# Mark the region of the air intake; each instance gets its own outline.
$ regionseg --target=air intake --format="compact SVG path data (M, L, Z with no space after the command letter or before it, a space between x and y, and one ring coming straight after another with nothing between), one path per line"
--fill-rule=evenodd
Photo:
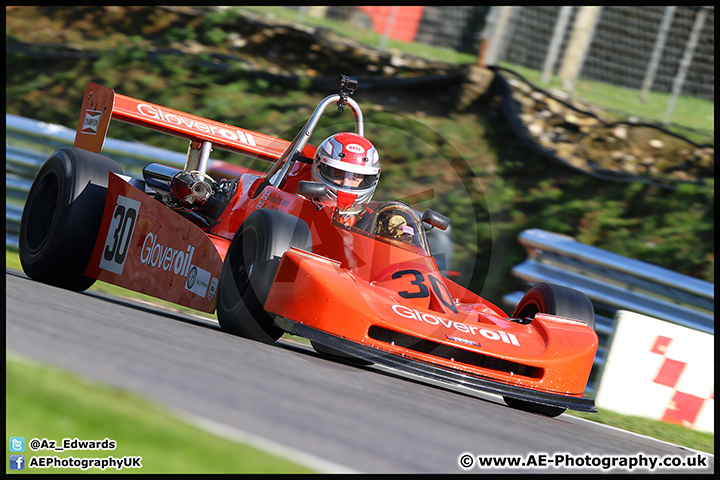
M371 326L368 331L368 336L373 339L421 353L490 370L537 379L541 378L543 374L543 369L509 361L455 347L416 337L377 326Z

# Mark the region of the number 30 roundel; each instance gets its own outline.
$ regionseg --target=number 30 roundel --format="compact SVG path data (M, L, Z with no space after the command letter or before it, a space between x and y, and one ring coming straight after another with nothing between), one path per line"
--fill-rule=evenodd
M140 202L123 196L118 196L113 216L99 264L101 268L120 275L122 274L127 254L133 234L138 213L140 206Z
M425 298L429 296L430 292L425 282L425 277L422 272L411 269L406 270L401 270L396 272L392 275L392 279L397 279L407 275L411 275L415 278L409 283L417 288L398 292L401 297L409 299L412 298ZM454 313L459 313L449 292L443 283L433 275L428 274L429 281L433 290L442 303Z

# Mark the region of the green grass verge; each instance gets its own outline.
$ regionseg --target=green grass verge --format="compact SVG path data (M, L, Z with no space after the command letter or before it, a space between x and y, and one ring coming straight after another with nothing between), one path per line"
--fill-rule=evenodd
M671 95L664 93L648 91L647 100L640 99L640 90L621 87L604 83L579 80L573 92L573 96L615 113L614 115L607 112L603 120L610 122L617 120L625 120L632 115L646 121L662 123ZM698 143L715 143L711 133L714 132L714 102L684 95L680 95L669 119L670 125L668 129L685 136ZM553 88L562 89L562 80L557 76L552 76L547 84L541 84L541 71L503 62L502 66L521 75L536 86L547 90ZM696 133L678 127L679 125L701 131Z
M13 358L7 358L6 371L6 447L9 452L9 437L14 436L25 437L26 471L33 470L37 473L77 473L83 470L62 468L34 469L29 468L31 457L49 456L63 458L105 458L142 457L140 469L122 469L121 473L312 473L311 469L245 444L221 438L179 419L163 408L141 397L126 391L92 382L56 368L17 361ZM33 438L54 440L61 444L63 438L86 440L103 440L107 438L116 442L115 450L33 451L26 446ZM102 473L101 468L88 468L87 473ZM118 469L107 468L103 472L118 472ZM7 463L6 473L12 472Z
M572 415L632 432L694 449L700 451L714 454L714 433L701 432L681 426L658 421L652 419L625 415L602 409L598 409L597 414L572 411L567 412Z
M714 434L696 431L682 426L670 424L646 418L623 415L601 409L596 415L568 410L569 414L651 437L705 452L714 453ZM140 299L165 305L169 305L178 310L184 308L179 306L102 282L96 282L92 289L111 294L118 294L125 297ZM17 253L14 249L6 249L6 267L22 270ZM190 309L185 309L194 313L201 313ZM300 337L291 337L296 340Z
M328 29L338 35L350 38L360 43L373 48L381 48L383 35L376 32L371 28L367 28L355 23L343 22L327 18L315 18L308 15L301 15L298 10L287 7L243 6L245 7L237 7L238 11L247 11L257 14L274 17L281 21L289 23L296 23L299 19L302 24L313 27L318 27ZM403 53L423 58L431 61L460 64L476 62L478 56L446 48L441 48L418 42L404 42L387 37L385 46L385 50L396 50Z

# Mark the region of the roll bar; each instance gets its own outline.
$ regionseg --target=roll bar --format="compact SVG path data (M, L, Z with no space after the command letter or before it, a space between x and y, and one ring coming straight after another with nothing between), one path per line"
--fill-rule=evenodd
M355 133L364 137L364 119L362 111L358 103L349 97L354 91L358 81L353 78L342 75L338 81L341 88L340 93L327 96L319 103L308 120L267 175L265 183L279 188L296 160L300 156L321 117L328 106L337 102L339 110L343 110L346 105L350 107L355 117Z

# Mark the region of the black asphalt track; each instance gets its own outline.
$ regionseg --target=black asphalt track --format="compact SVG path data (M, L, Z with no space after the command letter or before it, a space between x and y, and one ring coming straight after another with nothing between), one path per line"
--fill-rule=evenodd
M174 410L230 427L327 461L344 470L361 472L474 473L504 472L553 473L603 473L603 468L575 468L533 465L561 459L555 455L568 453L577 463L601 463L604 456L635 458L675 456L677 462L695 458L697 452L564 415L554 419L511 409L496 396L466 394L406 379L387 371L349 365L322 358L307 347L283 340L281 346L268 346L223 333L213 322L189 315L92 292L74 293L35 282L16 270L6 269L6 345L8 353L60 367L99 381L132 390ZM490 469L478 467L477 456L518 456L531 464L523 467ZM714 457L709 455L705 469L655 469L670 473L713 473ZM468 470L462 468L458 460L467 452L475 459ZM642 468L617 468L609 473L651 472Z

